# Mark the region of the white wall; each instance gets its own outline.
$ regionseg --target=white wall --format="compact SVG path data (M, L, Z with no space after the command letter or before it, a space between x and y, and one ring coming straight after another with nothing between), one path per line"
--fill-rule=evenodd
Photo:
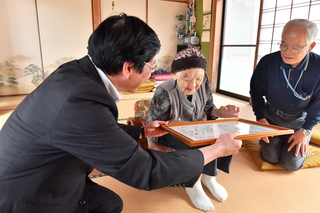
M177 52L177 44L182 42L179 40L175 39L176 25L181 24L185 24L185 18L187 10L187 4L185 3L174 2L164 1L156 1L152 0L154 1L149 1L148 8L148 23L154 30L157 34L161 42L161 49L159 53L157 58L157 62L158 66L163 68L167 68L166 65L170 65L173 58ZM184 15L183 21L178 21L176 18L177 15ZM170 64L166 63L170 62Z
M53 71L61 64L73 59L77 59L87 54L87 42L89 37L92 32L92 15L91 0L7 0L0 0L0 45L1 49L0 54L0 96L7 95L12 95L27 94L36 88L35 81L36 78L40 84L44 77ZM185 16L187 9L187 3L173 2L157 0L114 0L115 5L112 9L112 0L101 0L101 19L103 20L111 15L124 12L130 15L136 16L147 22L155 31L158 35L161 42L162 47L157 59L157 63L159 67L166 68L171 64L172 59L176 53L178 40L175 37L175 26L184 22L177 21L176 16L181 14ZM24 76L26 68L39 75L34 75Z
M145 21L157 34L160 40L161 44L161 49L157 57L157 65L162 68L169 70L171 62L177 51L177 44L182 42L178 40L175 37L176 28L174 27L178 24L185 24L185 17L187 10L187 3L174 2L157 0L137 0L132 1L124 0L117 0L113 1L115 5L112 11L112 0L101 0L101 21L112 15L119 14L123 12L129 15L136 16ZM181 14L184 15L183 21L177 21L176 16ZM147 15L147 2L148 1L148 18Z

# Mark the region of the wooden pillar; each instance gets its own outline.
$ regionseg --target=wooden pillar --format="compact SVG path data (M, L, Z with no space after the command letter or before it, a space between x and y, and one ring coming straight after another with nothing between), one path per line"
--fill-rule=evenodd
M101 7L100 0L91 0L92 4L92 21L93 29L94 31L101 22Z
M211 25L210 46L210 58L211 56L209 67L209 79L211 83L211 87L213 92L216 92L217 88L217 82L218 76L220 49L221 36L221 32L223 13L223 0L214 0L212 1L211 18Z

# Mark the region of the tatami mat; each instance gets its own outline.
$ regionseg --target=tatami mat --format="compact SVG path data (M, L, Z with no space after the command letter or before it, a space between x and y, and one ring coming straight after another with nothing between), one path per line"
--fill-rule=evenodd
M245 149L241 148L239 153L234 155L230 174L220 172L216 179L228 190L229 196L227 200L223 202L219 202L207 191L206 191L215 206L214 210L209 212L226 213L291 213L320 212L320 205L319 201L320 189L320 167L304 169L296 172L278 171L269 171L261 172L260 170L252 160ZM135 189L117 181L110 177L105 176L93 179L94 181L111 189L118 193L123 198L124 204L124 213L175 213L204 212L195 208L189 199L184 189L169 187L152 191L145 191ZM241 118L251 120L255 120L251 107L248 102L242 101L224 96L219 94L214 94L214 100L217 107L224 105L231 104L238 105L241 109ZM141 93L143 94L125 95L122 96L122 101L118 102L119 112L119 118L124 120L133 115L133 105L137 98L145 98L152 97L153 93Z
M320 212L320 205L319 201L320 189L320 182L319 178L320 172L320 167L300 170L296 172L276 171L269 171L261 172L253 162L244 148L241 148L239 153L234 156L231 166L231 174L220 172L217 177L217 181L227 189L229 196L227 200L223 202L218 201L206 190L207 194L216 208L209 212L224 213L295 213ZM94 179L92 180L111 189L120 195L124 202L124 213L173 213L204 212L195 208L190 201L184 189L171 187L150 191L146 191L135 189L120 182L110 177L106 176Z
M209 212L224 213L309 213L320 212L320 204L319 200L320 192L320 167L303 169L296 172L278 171L261 171L252 160L244 148L241 148L239 153L234 156L231 166L231 174L226 174L220 171L217 177L217 181L227 189L229 196L227 200L223 202L218 201L206 191L215 206L214 210ZM175 188L171 187L150 191L146 191L135 189L107 176L104 177L94 178L94 181L115 191L121 196L124 202L124 213L191 213L204 212L195 208L187 196L183 188ZM133 105L135 101L141 98L148 98L153 96L153 93L142 93L138 94L122 95L122 100L117 104L119 109L119 122L126 123L126 118L133 115ZM241 107L241 118L255 120L250 106L247 102L225 97L224 95L214 94L214 99L215 103L218 107L222 105L233 104ZM3 97L0 100L0 128L15 107L24 97L13 97L9 98Z
M184 213L195 212L204 212L193 207L191 202L187 198L184 188L180 188L170 187L165 188L151 191L146 191L140 190L133 188L121 183L114 179L106 176L106 177L97 178L92 180L104 186L108 186L108 188L114 191L119 194L122 198L124 203L124 213L142 213L146 212L150 213L155 212L161 212L165 213L178 212Z

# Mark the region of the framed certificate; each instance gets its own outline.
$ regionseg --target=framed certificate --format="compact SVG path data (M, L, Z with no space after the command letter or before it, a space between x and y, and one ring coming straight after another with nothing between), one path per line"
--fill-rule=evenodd
M294 133L294 130L281 127L273 125L264 124L259 122L247 120L239 118L232 118L230 119L224 119L205 121L182 123L162 125L161 124L161 128L165 130L191 147L204 145L213 144L220 135L231 132L238 131L238 135L235 139L241 140L255 138L273 136L290 134Z

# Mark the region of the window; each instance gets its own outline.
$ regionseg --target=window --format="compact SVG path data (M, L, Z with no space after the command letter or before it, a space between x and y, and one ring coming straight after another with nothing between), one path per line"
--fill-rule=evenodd
M223 22L221 52L219 68L217 92L241 99L245 100L249 100L249 84L253 70L258 61L265 55L279 50L278 44L281 39L282 30L286 22L295 18L301 18L308 19L315 22L318 26L319 33L316 42L318 43L313 50L313 52L320 54L320 20L319 16L320 6L320 0L267 0L261 1L262 6L261 15L259 16L260 6L260 1L248 0L226 0L224 7L224 15ZM259 17L261 20L260 27L259 26Z
M248 0L226 0L224 6L223 31L220 62L220 71L218 77L218 87L217 92L236 97L241 99L248 100L249 98L249 84L254 65L259 18L260 1Z
M299 18L308 19L315 22L318 26L318 30L320 31L319 27L320 21L319 17L320 5L320 0L269 0L264 2L261 17L260 37L259 40L257 60L258 61L265 55L269 53L274 52L279 50L278 44L281 39L281 35L283 27L288 21L292 19ZM319 31L316 43L318 43L313 50L313 52L320 54L320 33Z

